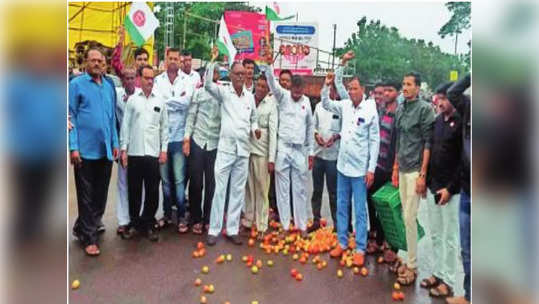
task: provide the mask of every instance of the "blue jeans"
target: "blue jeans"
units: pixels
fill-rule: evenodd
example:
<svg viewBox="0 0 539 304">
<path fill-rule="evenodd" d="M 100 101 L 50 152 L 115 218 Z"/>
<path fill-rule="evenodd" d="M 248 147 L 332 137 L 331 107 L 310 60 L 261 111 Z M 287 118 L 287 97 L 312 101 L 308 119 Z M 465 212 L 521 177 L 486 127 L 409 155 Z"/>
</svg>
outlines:
<svg viewBox="0 0 539 304">
<path fill-rule="evenodd" d="M 183 219 L 185 215 L 185 182 L 186 160 L 182 150 L 183 142 L 172 142 L 168 144 L 167 163 L 160 165 L 160 174 L 162 179 L 164 216 L 170 218 L 172 215 L 172 206 L 173 202 L 171 181 L 174 180 L 176 197 L 177 213 L 178 219 Z"/>
<path fill-rule="evenodd" d="M 366 249 L 367 233 L 366 196 L 366 186 L 364 176 L 356 177 L 349 177 L 344 175 L 338 171 L 337 174 L 337 227 L 339 243 L 343 249 L 348 247 L 348 233 L 349 211 L 352 196 L 353 194 L 355 217 L 355 227 L 356 233 L 355 237 L 356 245 L 356 251 L 360 253 L 364 253 Z"/>
<path fill-rule="evenodd" d="M 464 272 L 464 283 L 465 297 L 469 302 L 471 299 L 471 289 L 470 256 L 471 252 L 470 231 L 470 220 L 471 200 L 469 195 L 463 191 L 461 191 L 460 208 L 459 216 L 460 228 L 460 232 L 461 250 Z"/>
</svg>

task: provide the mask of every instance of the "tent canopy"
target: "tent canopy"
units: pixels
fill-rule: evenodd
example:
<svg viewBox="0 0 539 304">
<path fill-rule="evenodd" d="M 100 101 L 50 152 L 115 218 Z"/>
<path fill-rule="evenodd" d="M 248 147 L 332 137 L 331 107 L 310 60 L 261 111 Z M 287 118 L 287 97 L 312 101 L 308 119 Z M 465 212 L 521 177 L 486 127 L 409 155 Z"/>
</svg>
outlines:
<svg viewBox="0 0 539 304">
<path fill-rule="evenodd" d="M 118 28 L 123 25 L 125 17 L 129 11 L 132 2 L 69 2 L 69 14 L 68 18 L 69 30 L 69 50 L 73 52 L 76 43 L 88 40 L 94 40 L 108 47 L 114 48 L 118 41 Z M 149 62 L 152 62 L 154 37 L 151 37 L 143 46 L 150 54 Z M 130 38 L 126 31 L 125 45 L 130 44 Z M 149 7 L 153 9 L 153 3 L 148 3 Z"/>
</svg>

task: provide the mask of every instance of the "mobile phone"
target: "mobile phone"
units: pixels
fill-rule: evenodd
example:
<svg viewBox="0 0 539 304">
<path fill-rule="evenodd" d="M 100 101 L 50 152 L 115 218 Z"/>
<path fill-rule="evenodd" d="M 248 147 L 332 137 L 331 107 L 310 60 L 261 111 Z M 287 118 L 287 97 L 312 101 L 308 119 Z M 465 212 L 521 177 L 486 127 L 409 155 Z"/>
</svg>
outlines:
<svg viewBox="0 0 539 304">
<path fill-rule="evenodd" d="M 437 195 L 436 193 L 434 197 L 435 201 L 435 204 L 439 204 L 441 198 L 441 194 L 437 193 Z"/>
</svg>

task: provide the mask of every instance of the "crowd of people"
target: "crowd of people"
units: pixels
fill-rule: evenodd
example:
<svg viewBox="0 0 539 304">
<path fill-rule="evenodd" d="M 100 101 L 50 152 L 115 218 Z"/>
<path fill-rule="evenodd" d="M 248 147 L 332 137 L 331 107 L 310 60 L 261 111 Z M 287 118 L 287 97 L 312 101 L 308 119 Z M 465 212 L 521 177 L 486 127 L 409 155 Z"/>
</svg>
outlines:
<svg viewBox="0 0 539 304">
<path fill-rule="evenodd" d="M 470 303 L 470 99 L 464 92 L 470 85 L 469 75 L 454 83 L 445 83 L 436 88 L 431 102 L 420 98 L 421 75 L 412 71 L 401 79 L 375 84 L 372 99 L 366 94 L 365 80 L 356 76 L 344 83 L 343 70 L 355 54 L 351 51 L 344 54 L 337 69 L 325 77 L 320 100 L 313 112 L 310 100 L 304 93 L 304 78 L 287 70 L 281 71 L 277 81 L 274 75 L 272 51 L 258 67 L 254 61 L 233 62 L 229 68 L 230 86 L 219 82 L 218 48 L 212 49 L 211 62 L 200 75 L 191 68 L 191 53 L 168 47 L 165 56 L 165 71 L 158 75 L 148 61 L 149 53 L 141 47 L 134 52 L 135 66 L 124 66 L 120 59 L 122 42 L 114 52 L 111 64 L 123 86 L 117 87 L 107 73 L 105 55 L 97 48 L 89 48 L 85 57 L 85 72 L 69 81 L 69 148 L 77 192 L 78 216 L 72 231 L 89 257 L 99 255 L 98 236 L 105 228 L 102 223 L 113 162 L 118 162 L 116 210 L 118 221 L 118 234 L 126 240 L 140 234 L 152 241 L 159 240 L 159 228 L 175 225 L 179 233 L 207 234 L 207 245 L 214 246 L 224 229 L 226 237 L 234 244 L 242 245 L 242 231 L 257 230 L 259 240 L 266 234 L 270 217 L 278 220 L 285 231 L 299 230 L 303 237 L 323 226 L 321 212 L 324 178 L 328 194 L 331 217 L 338 237 L 338 245 L 329 252 L 332 257 L 340 257 L 349 245 L 349 238 L 353 233 L 355 242 L 354 265 L 363 266 L 366 254 L 383 252 L 385 259 L 390 262 L 400 284 L 411 285 L 417 278 L 417 215 L 420 198 L 426 198 L 433 247 L 434 273 L 420 283 L 432 296 L 447 297 L 447 303 Z M 404 263 L 387 242 L 372 199 L 374 193 L 389 182 L 399 189 L 406 234 L 407 259 Z M 455 287 L 459 247 L 465 272 L 465 297 L 451 297 Z M 308 214 L 308 172 L 313 179 L 312 214 Z M 159 185 L 162 180 L 164 218 L 155 219 L 159 206 Z M 262 72 L 255 77 L 255 66 Z"/>
</svg>

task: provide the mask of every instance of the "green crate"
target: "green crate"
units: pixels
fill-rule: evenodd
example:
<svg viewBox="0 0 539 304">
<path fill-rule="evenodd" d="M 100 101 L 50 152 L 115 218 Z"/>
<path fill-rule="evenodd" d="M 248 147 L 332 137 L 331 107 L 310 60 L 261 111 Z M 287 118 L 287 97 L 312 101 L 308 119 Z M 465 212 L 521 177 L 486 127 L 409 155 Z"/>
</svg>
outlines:
<svg viewBox="0 0 539 304">
<path fill-rule="evenodd" d="M 402 216 L 402 210 L 399 191 L 389 181 L 377 191 L 372 197 L 377 214 L 380 221 L 387 241 L 391 246 L 393 248 L 397 248 L 406 251 L 407 247 L 404 222 Z M 421 225 L 417 221 L 418 240 L 424 236 L 425 232 Z"/>
</svg>

